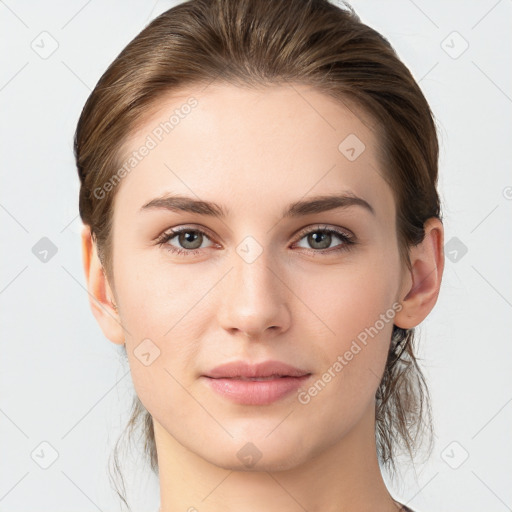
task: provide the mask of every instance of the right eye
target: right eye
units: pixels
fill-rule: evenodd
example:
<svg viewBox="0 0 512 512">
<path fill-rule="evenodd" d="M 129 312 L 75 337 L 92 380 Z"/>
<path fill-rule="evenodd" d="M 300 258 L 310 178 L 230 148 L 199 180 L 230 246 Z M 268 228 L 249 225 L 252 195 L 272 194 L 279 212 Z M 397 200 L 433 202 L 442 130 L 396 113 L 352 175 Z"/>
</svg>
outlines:
<svg viewBox="0 0 512 512">
<path fill-rule="evenodd" d="M 186 255 L 195 255 L 199 253 L 204 240 L 209 238 L 205 232 L 196 228 L 183 227 L 178 229 L 174 228 L 164 233 L 158 240 L 158 244 L 173 253 L 185 256 Z M 168 243 L 176 238 L 177 243 L 181 245 L 181 247 Z"/>
</svg>

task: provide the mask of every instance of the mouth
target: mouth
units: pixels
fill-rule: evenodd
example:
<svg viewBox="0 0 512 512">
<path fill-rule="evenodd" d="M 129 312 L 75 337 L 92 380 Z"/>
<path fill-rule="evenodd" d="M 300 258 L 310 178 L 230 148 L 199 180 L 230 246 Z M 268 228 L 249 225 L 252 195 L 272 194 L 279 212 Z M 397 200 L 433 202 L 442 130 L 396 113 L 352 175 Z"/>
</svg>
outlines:
<svg viewBox="0 0 512 512">
<path fill-rule="evenodd" d="M 215 378 L 204 376 L 202 379 L 206 384 L 208 388 L 223 399 L 236 404 L 248 406 L 267 406 L 283 400 L 290 395 L 295 392 L 311 378 L 312 374 L 308 373 L 300 376 L 279 375 L 275 374 L 264 377 L 248 377 L 244 376 L 226 377 L 219 377 Z"/>
<path fill-rule="evenodd" d="M 248 377 L 244 376 L 226 377 L 208 377 L 215 379 L 227 379 L 231 380 L 250 381 L 257 382 L 260 381 L 269 381 L 277 379 L 288 378 L 298 378 L 306 376 L 311 374 L 306 374 L 299 377 L 295 376 L 274 374 L 266 377 Z"/>
<path fill-rule="evenodd" d="M 280 361 L 267 360 L 259 363 L 253 363 L 246 361 L 233 361 L 214 368 L 206 374 L 201 376 L 204 383 L 218 395 L 223 398 L 240 405 L 269 405 L 286 397 L 303 385 L 312 375 L 312 373 Z"/>
<path fill-rule="evenodd" d="M 208 372 L 203 376 L 215 379 L 225 379 L 254 380 L 270 380 L 278 378 L 297 377 L 302 377 L 311 373 L 307 371 L 280 361 L 268 360 L 258 363 L 252 363 L 248 361 L 234 361 L 215 367 Z"/>
</svg>

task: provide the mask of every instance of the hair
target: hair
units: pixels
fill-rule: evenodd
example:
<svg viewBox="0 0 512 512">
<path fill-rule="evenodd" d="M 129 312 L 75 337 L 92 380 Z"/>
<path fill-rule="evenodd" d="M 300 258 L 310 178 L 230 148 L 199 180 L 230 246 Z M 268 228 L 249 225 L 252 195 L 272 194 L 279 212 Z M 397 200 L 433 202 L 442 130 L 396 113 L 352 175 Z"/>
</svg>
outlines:
<svg viewBox="0 0 512 512">
<path fill-rule="evenodd" d="M 79 210 L 83 223 L 89 226 L 107 279 L 114 289 L 112 261 L 112 223 L 115 194 L 110 192 L 99 198 L 95 192 L 112 179 L 121 164 L 122 144 L 169 92 L 215 81 L 240 87 L 304 84 L 364 113 L 373 121 L 379 147 L 379 162 L 393 193 L 396 206 L 396 229 L 401 262 L 410 269 L 409 249 L 425 238 L 424 222 L 431 217 L 441 218 L 437 188 L 439 150 L 434 116 L 417 83 L 386 38 L 363 23 L 349 4 L 336 5 L 326 0 L 190 0 L 175 6 L 154 19 L 125 47 L 101 77 L 85 104 L 76 128 L 74 151 L 80 181 Z M 376 440 L 378 460 L 393 474 L 396 470 L 395 456 L 405 449 L 412 460 L 421 441 L 428 437 L 431 454 L 433 428 L 429 392 L 415 354 L 414 329 L 402 329 L 394 324 L 389 351 L 383 376 L 375 396 Z M 124 432 L 131 436 L 136 425 L 143 425 L 144 453 L 154 472 L 159 473 L 152 418 L 135 393 L 131 416 Z M 117 456 L 120 437 L 114 450 L 116 471 L 120 475 Z"/>
</svg>

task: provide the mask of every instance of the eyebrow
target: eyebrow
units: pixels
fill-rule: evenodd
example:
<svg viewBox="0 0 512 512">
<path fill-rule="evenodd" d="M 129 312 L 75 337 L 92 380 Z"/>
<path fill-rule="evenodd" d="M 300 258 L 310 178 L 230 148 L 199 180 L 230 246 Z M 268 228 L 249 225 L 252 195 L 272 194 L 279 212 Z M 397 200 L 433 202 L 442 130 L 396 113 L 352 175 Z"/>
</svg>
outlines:
<svg viewBox="0 0 512 512">
<path fill-rule="evenodd" d="M 323 212 L 339 208 L 346 208 L 354 206 L 362 207 L 373 215 L 375 215 L 375 210 L 368 202 L 352 193 L 345 193 L 341 194 L 323 195 L 311 197 L 305 200 L 300 200 L 290 204 L 284 210 L 282 214 L 282 218 L 294 218 Z M 179 195 L 165 195 L 161 197 L 153 199 L 141 207 L 141 211 L 152 209 L 165 209 L 171 211 L 193 213 L 220 218 L 225 218 L 229 216 L 229 210 L 214 202 L 199 200 L 187 196 Z"/>
</svg>

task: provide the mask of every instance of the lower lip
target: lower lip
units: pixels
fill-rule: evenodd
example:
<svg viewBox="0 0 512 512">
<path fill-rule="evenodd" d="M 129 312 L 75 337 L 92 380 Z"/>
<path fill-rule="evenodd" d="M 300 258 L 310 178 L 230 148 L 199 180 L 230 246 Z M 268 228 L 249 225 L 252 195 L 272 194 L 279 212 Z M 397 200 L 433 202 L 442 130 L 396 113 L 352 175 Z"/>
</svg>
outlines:
<svg viewBox="0 0 512 512">
<path fill-rule="evenodd" d="M 260 381 L 241 380 L 233 378 L 215 378 L 205 377 L 211 388 L 218 393 L 228 398 L 235 403 L 249 405 L 268 405 L 295 391 L 309 379 L 311 374 L 300 377 L 281 377 L 270 380 Z"/>
</svg>

